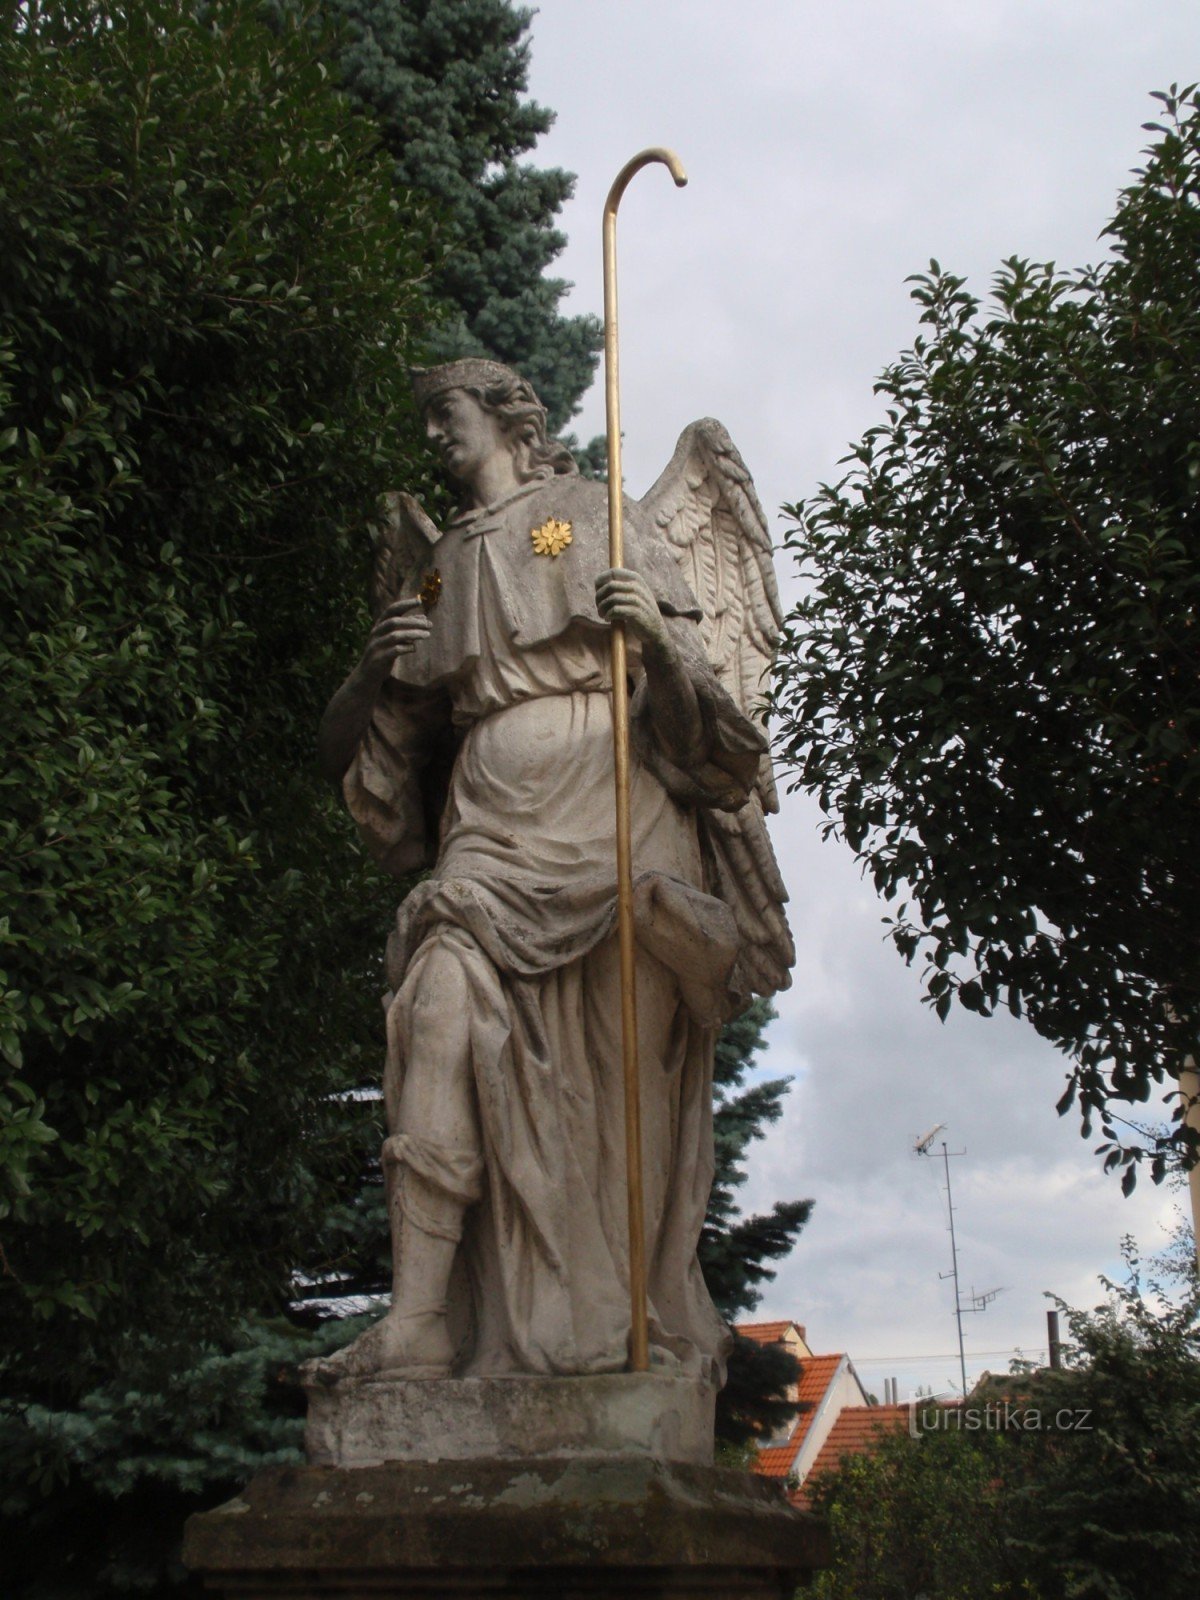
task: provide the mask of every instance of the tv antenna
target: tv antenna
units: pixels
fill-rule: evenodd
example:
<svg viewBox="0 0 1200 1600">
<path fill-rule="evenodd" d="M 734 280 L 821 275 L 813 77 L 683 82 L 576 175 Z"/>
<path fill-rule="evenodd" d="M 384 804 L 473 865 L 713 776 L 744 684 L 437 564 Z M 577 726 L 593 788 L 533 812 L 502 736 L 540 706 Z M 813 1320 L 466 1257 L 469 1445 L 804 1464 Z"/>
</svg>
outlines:
<svg viewBox="0 0 1200 1600">
<path fill-rule="evenodd" d="M 965 1151 L 949 1152 L 946 1140 L 942 1139 L 940 1145 L 944 1169 L 952 1260 L 951 1272 L 939 1274 L 939 1279 L 953 1279 L 955 1314 L 960 1364 L 961 1393 L 965 1402 L 967 1391 L 962 1315 L 982 1311 L 1003 1291 L 999 1288 L 978 1294 L 972 1289 L 968 1304 L 964 1305 L 960 1288 L 956 1237 L 949 1162 L 951 1158 L 963 1155 Z M 914 1154 L 921 1157 L 932 1157 L 935 1138 L 948 1127 L 940 1122 L 914 1141 Z"/>
<path fill-rule="evenodd" d="M 969 1297 L 970 1305 L 964 1309 L 972 1311 L 982 1311 L 1002 1293 L 1005 1287 L 1001 1286 L 985 1292 L 976 1293 L 972 1287 Z"/>
</svg>

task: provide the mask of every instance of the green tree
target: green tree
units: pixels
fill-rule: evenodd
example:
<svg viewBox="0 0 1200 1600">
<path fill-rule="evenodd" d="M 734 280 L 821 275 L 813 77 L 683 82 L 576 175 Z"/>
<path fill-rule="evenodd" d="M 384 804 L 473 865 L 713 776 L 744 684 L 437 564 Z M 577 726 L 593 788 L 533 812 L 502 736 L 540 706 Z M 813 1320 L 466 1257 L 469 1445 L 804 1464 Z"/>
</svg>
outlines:
<svg viewBox="0 0 1200 1600">
<path fill-rule="evenodd" d="M 344 88 L 369 111 L 379 129 L 401 190 L 429 197 L 438 221 L 429 249 L 430 289 L 450 313 L 427 342 L 431 358 L 442 360 L 485 354 L 515 367 L 532 383 L 547 408 L 552 432 L 564 426 L 592 381 L 603 332 L 595 315 L 564 316 L 558 306 L 571 285 L 545 273 L 567 243 L 554 222 L 573 189 L 574 177 L 558 168 L 539 168 L 521 161 L 553 123 L 554 113 L 524 97 L 527 88 L 532 10 L 500 0 L 319 0 L 319 15 L 337 25 L 339 43 L 334 53 Z M 307 0 L 276 0 L 285 9 L 302 9 Z"/>
<path fill-rule="evenodd" d="M 9 10 L 0 33 L 0 250 L 4 352 L 0 461 L 5 560 L 0 568 L 0 669 L 7 693 L 2 735 L 0 1077 L 0 1373 L 8 1396 L 57 1408 L 152 1354 L 138 1330 L 153 1330 L 160 1377 L 249 1307 L 277 1307 L 346 1159 L 342 1111 L 329 1092 L 364 1077 L 377 1047 L 360 998 L 389 897 L 362 864 L 314 770 L 313 731 L 327 690 L 362 634 L 368 523 L 381 488 L 413 475 L 405 369 L 420 321 L 421 210 L 401 208 L 365 122 L 332 92 L 305 30 L 266 31 L 248 5 L 159 0 L 125 6 L 81 3 Z"/>
<path fill-rule="evenodd" d="M 774 1013 L 768 1001 L 758 1000 L 724 1028 L 716 1048 L 714 1128 L 715 1174 L 699 1251 L 706 1283 L 721 1315 L 731 1324 L 746 1316 L 761 1300 L 761 1287 L 775 1276 L 769 1264 L 788 1255 L 812 1211 L 812 1200 L 777 1201 L 767 1215 L 739 1215 L 736 1193 L 746 1178 L 744 1162 L 749 1146 L 779 1119 L 790 1079 L 777 1079 L 741 1086 L 764 1042 L 764 1032 Z M 796 1360 L 780 1346 L 763 1346 L 737 1336 L 730 1358 L 727 1382 L 717 1401 L 717 1439 L 734 1447 L 776 1430 L 795 1413 L 785 1394 L 800 1374 Z"/>
<path fill-rule="evenodd" d="M 854 1455 L 806 1486 L 813 1509 L 828 1520 L 833 1547 L 831 1566 L 818 1574 L 810 1592 L 814 1600 L 973 1600 L 1039 1600 L 1007 1543 L 1011 1527 L 1006 1470 L 1020 1446 L 1012 1439 L 997 1433 L 934 1429 L 914 1440 L 906 1434 L 884 1435 L 871 1453 Z"/>
<path fill-rule="evenodd" d="M 234 1326 L 221 1341 L 187 1350 L 168 1379 L 152 1377 L 158 1366 L 152 1333 L 130 1346 L 130 1366 L 98 1383 L 67 1406 L 36 1404 L 0 1412 L 0 1568 L 6 1600 L 94 1600 L 128 1593 L 169 1595 L 186 1581 L 179 1554 L 186 1515 L 230 1498 L 259 1468 L 302 1461 L 303 1395 L 294 1380 L 294 1364 L 320 1347 L 282 1319 Z"/>
<path fill-rule="evenodd" d="M 1142 1600 L 1148 1595 L 1187 1600 L 1200 1585 L 1200 1535 L 1193 1512 L 1200 1489 L 1200 1290 L 1193 1263 L 1185 1293 L 1173 1299 L 1152 1283 L 1144 1296 L 1135 1259 L 1127 1245 L 1130 1279 L 1119 1287 L 1107 1282 L 1108 1301 L 1089 1313 L 1064 1307 L 1072 1334 L 1062 1371 L 1019 1372 L 968 1398 L 968 1411 L 928 1409 L 918 1415 L 918 1437 L 890 1436 L 869 1456 L 853 1456 L 809 1486 L 814 1508 L 829 1517 L 836 1559 L 813 1587 L 818 1600 L 903 1600 L 919 1592 L 932 1600 Z"/>
<path fill-rule="evenodd" d="M 935 262 L 913 290 L 925 331 L 877 383 L 888 413 L 850 452 L 846 476 L 790 510 L 799 525 L 789 537 L 810 587 L 789 620 L 776 693 L 786 753 L 889 899 L 900 898 L 891 935 L 905 959 L 924 958 L 926 998 L 944 1018 L 955 998 L 977 1013 L 1007 1004 L 1073 1061 L 1063 1112 L 1079 1093 L 1085 1135 L 1099 1112 L 1109 1166 L 1122 1166 L 1127 1189 L 1146 1153 L 1161 1177 L 1170 1148 L 1121 1131 L 1119 1111 L 1177 1073 L 1200 1028 L 1196 906 L 1200 903 L 1200 390 L 1200 105 L 1194 88 L 1159 96 L 1166 117 L 1106 231 L 1112 252 L 1099 266 L 1068 273 L 1013 258 L 1001 266 L 988 310 Z"/>
<path fill-rule="evenodd" d="M 1108 1301 L 1089 1313 L 1064 1307 L 1071 1335 L 1064 1371 L 1043 1373 L 1033 1395 L 1044 1419 L 1072 1418 L 1077 1425 L 1065 1434 L 1044 1430 L 1033 1450 L 1034 1464 L 1020 1493 L 1014 1496 L 1011 1537 L 1040 1591 L 1053 1600 L 1139 1600 L 1150 1593 L 1166 1600 L 1185 1600 L 1200 1588 L 1200 1533 L 1193 1513 L 1200 1491 L 1200 1285 L 1193 1262 L 1176 1297 L 1152 1281 L 1143 1293 L 1138 1260 L 1129 1241 L 1125 1244 L 1129 1278 L 1120 1286 L 1105 1280 Z"/>
</svg>

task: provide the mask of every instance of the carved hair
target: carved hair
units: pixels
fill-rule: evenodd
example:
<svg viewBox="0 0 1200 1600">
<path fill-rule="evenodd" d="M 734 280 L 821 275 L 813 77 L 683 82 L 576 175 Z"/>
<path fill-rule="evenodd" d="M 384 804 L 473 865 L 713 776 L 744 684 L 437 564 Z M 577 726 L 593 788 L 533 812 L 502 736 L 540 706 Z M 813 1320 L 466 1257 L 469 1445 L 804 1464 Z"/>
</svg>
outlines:
<svg viewBox="0 0 1200 1600">
<path fill-rule="evenodd" d="M 486 384 L 463 384 L 464 390 L 478 400 L 486 411 L 496 416 L 513 455 L 515 473 L 519 482 L 523 483 L 538 479 L 578 473 L 578 467 L 570 451 L 559 441 L 548 436 L 546 426 L 546 411 L 530 384 L 510 369 L 504 369 L 504 376 L 497 375 Z"/>
</svg>

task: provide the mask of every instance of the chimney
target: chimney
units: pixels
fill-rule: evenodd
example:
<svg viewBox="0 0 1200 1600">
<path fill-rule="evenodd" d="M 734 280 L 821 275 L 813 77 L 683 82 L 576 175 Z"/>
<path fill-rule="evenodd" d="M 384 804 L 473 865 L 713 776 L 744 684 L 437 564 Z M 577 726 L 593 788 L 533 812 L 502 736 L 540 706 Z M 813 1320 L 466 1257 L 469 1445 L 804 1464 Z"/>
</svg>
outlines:
<svg viewBox="0 0 1200 1600">
<path fill-rule="evenodd" d="M 1054 1370 L 1061 1370 L 1062 1362 L 1058 1312 L 1050 1309 L 1047 1313 L 1048 1341 L 1048 1363 L 1050 1368 Z"/>
</svg>

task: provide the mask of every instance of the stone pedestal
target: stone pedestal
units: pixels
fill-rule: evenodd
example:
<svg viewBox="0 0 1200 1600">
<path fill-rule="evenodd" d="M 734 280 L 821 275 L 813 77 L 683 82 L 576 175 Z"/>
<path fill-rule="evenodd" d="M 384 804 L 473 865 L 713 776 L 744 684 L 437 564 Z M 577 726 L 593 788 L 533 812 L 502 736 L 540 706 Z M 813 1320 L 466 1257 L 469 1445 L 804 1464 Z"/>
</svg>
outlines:
<svg viewBox="0 0 1200 1600">
<path fill-rule="evenodd" d="M 823 1524 L 789 1507 L 777 1487 L 751 1474 L 712 1467 L 713 1390 L 690 1379 L 654 1374 L 549 1379 L 532 1377 L 445 1380 L 345 1379 L 325 1384 L 309 1370 L 308 1466 L 263 1471 L 229 1504 L 189 1520 L 183 1559 L 224 1600 L 430 1600 L 434 1599 L 591 1600 L 655 1597 L 669 1600 L 790 1600 L 797 1586 L 827 1560 Z"/>
<path fill-rule="evenodd" d="M 394 1461 L 509 1460 L 541 1457 L 598 1459 L 635 1457 L 712 1466 L 715 1392 L 710 1385 L 682 1377 L 653 1374 L 616 1374 L 559 1379 L 524 1376 L 436 1380 L 342 1379 L 332 1386 L 309 1380 L 306 1455 L 311 1465 L 351 1468 L 375 1466 Z"/>
<path fill-rule="evenodd" d="M 790 1600 L 796 1587 L 828 1560 L 823 1525 L 788 1507 L 776 1487 L 750 1474 L 633 1457 L 623 1459 L 559 1459 L 389 1464 L 377 1467 L 269 1469 L 228 1505 L 189 1520 L 183 1558 L 225 1600 L 435 1600 L 496 1600 L 627 1600 Z"/>
</svg>

